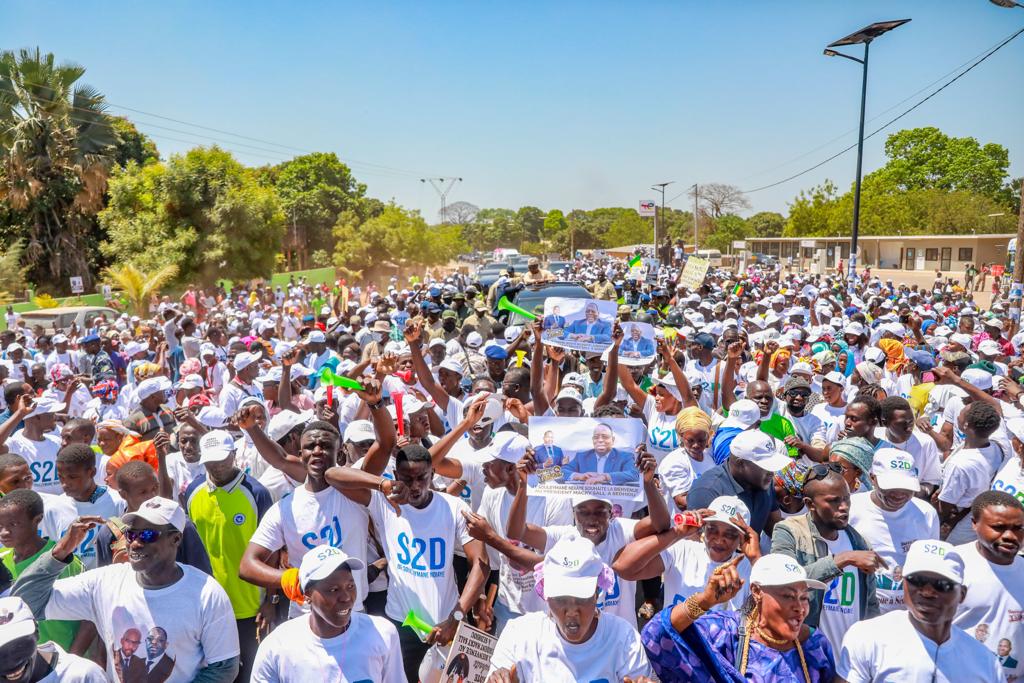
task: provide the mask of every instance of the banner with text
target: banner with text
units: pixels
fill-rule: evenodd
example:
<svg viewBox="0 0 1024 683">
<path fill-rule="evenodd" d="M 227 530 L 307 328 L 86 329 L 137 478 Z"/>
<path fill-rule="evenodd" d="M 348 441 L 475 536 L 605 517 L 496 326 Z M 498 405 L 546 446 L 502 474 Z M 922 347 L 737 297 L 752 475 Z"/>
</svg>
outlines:
<svg viewBox="0 0 1024 683">
<path fill-rule="evenodd" d="M 490 666 L 490 662 L 497 642 L 497 637 L 475 628 L 462 621 L 458 626 L 440 679 L 441 683 L 485 683 Z"/>
<path fill-rule="evenodd" d="M 528 489 L 531 494 L 588 494 L 619 501 L 643 501 L 642 477 L 636 465 L 635 448 L 645 441 L 645 430 L 642 420 L 635 418 L 601 419 L 595 418 L 531 417 L 528 424 L 529 436 L 538 468 L 528 479 Z"/>
<path fill-rule="evenodd" d="M 679 278 L 678 285 L 692 291 L 698 290 L 703 283 L 710 266 L 710 261 L 704 258 L 694 256 L 690 256 Z"/>
</svg>

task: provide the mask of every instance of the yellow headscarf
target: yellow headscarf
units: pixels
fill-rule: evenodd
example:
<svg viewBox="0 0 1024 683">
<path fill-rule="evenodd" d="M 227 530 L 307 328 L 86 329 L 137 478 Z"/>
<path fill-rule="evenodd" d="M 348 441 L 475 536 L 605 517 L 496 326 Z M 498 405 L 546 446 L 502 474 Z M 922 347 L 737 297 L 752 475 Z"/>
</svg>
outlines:
<svg viewBox="0 0 1024 683">
<path fill-rule="evenodd" d="M 678 414 L 675 423 L 675 428 L 678 434 L 682 434 L 689 431 L 704 431 L 710 435 L 711 429 L 711 417 L 696 405 L 682 409 Z"/>
<path fill-rule="evenodd" d="M 878 342 L 878 346 L 885 352 L 887 358 L 886 363 L 886 368 L 891 372 L 899 372 L 907 364 L 908 360 L 905 355 L 904 346 L 901 342 L 893 339 L 883 339 Z"/>
</svg>

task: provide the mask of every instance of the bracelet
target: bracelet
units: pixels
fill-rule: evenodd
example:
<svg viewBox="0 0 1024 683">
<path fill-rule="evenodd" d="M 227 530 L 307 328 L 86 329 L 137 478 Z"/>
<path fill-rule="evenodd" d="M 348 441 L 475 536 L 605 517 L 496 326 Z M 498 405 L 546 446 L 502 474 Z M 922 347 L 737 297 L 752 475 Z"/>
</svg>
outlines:
<svg viewBox="0 0 1024 683">
<path fill-rule="evenodd" d="M 388 481 L 386 478 L 382 477 L 379 482 L 377 487 L 378 491 L 385 495 L 387 495 L 383 490 L 384 483 Z"/>
<path fill-rule="evenodd" d="M 377 402 L 372 404 L 368 404 L 369 410 L 377 410 L 382 408 L 386 405 L 383 398 Z"/>
<path fill-rule="evenodd" d="M 708 611 L 704 609 L 698 603 L 696 595 L 691 595 L 683 603 L 686 609 L 687 613 L 691 620 L 696 620 Z"/>
</svg>

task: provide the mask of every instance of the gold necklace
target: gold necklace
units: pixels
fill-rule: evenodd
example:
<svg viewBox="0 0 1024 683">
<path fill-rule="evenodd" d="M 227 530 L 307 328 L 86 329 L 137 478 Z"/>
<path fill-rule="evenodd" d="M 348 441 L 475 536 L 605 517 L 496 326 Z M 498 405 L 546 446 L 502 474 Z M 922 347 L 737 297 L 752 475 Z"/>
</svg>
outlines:
<svg viewBox="0 0 1024 683">
<path fill-rule="evenodd" d="M 792 642 L 788 639 L 777 639 L 768 634 L 760 625 L 755 625 L 755 629 L 760 638 L 770 645 L 776 648 L 784 646 Z"/>
</svg>

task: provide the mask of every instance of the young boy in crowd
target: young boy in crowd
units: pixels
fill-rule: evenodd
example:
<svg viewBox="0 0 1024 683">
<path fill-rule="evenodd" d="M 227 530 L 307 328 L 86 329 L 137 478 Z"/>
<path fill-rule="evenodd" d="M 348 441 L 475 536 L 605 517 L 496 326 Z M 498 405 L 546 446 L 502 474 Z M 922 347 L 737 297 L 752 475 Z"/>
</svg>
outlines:
<svg viewBox="0 0 1024 683">
<path fill-rule="evenodd" d="M 88 445 L 74 443 L 64 447 L 58 452 L 56 465 L 58 477 L 65 496 L 73 502 L 78 516 L 98 516 L 106 519 L 122 514 L 125 509 L 125 503 L 118 494 L 104 485 L 97 485 L 95 481 L 96 469 L 96 455 Z M 76 552 L 86 569 L 93 569 L 98 567 L 96 543 L 98 527 L 93 527 L 88 533 Z"/>
</svg>

